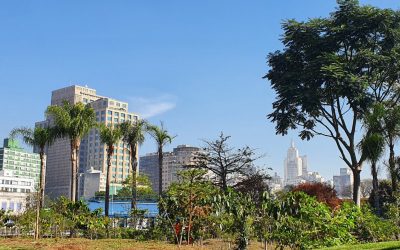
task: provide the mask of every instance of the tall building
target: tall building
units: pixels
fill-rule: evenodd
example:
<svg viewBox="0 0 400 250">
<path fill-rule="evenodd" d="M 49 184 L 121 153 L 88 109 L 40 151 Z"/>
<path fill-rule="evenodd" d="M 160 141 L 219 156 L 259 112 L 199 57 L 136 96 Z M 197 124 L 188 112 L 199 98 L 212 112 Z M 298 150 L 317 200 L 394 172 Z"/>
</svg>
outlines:
<svg viewBox="0 0 400 250">
<path fill-rule="evenodd" d="M 112 126 L 124 121 L 136 121 L 139 119 L 137 115 L 128 111 L 128 103 L 106 97 L 97 95 L 96 90 L 86 87 L 75 85 L 53 91 L 51 99 L 51 105 L 61 105 L 65 101 L 75 104 L 79 102 L 90 105 L 95 110 L 97 122 Z M 70 197 L 71 174 L 70 147 L 68 138 L 56 140 L 54 144 L 48 147 L 46 154 L 47 158 L 46 185 L 45 190 L 46 194 L 52 198 L 56 198 L 60 196 Z M 81 175 L 84 175 L 91 169 L 101 171 L 104 175 L 106 171 L 106 147 L 100 143 L 100 137 L 98 129 L 92 129 L 81 141 L 79 160 L 79 174 L 81 177 L 79 194 L 83 196 L 85 184 L 81 181 L 86 179 Z M 111 183 L 121 183 L 128 175 L 130 171 L 130 162 L 129 149 L 127 145 L 121 141 L 116 145 L 111 167 L 112 175 Z M 36 126 L 48 126 L 52 120 L 48 120 L 36 123 Z M 99 185 L 99 191 L 103 191 L 103 185 Z"/>
<path fill-rule="evenodd" d="M 193 161 L 194 154 L 200 150 L 200 148 L 194 147 L 187 145 L 179 145 L 170 152 L 164 152 L 163 156 L 162 189 L 163 191 L 167 189 L 172 183 L 178 181 L 178 177 L 177 173 L 182 170 L 183 170 L 183 166 L 191 165 Z M 158 153 L 150 153 L 140 157 L 140 172 L 148 176 L 152 184 L 152 188 L 155 193 L 158 193 L 159 189 L 159 176 L 158 157 Z"/>
<path fill-rule="evenodd" d="M 340 175 L 336 176 L 333 176 L 333 185 L 339 197 L 343 198 L 347 198 L 351 197 L 352 188 L 353 182 L 353 175 L 351 171 L 347 168 L 340 168 Z"/>
<path fill-rule="evenodd" d="M 4 139 L 4 144 L 2 148 L 0 148 L 0 170 L 11 171 L 13 176 L 17 177 L 26 178 L 32 178 L 38 184 L 40 173 L 40 159 L 39 154 L 33 153 L 29 153 L 25 151 L 19 146 L 17 140 Z"/>
<path fill-rule="evenodd" d="M 298 177 L 302 175 L 303 169 L 302 159 L 299 155 L 297 148 L 295 146 L 293 140 L 287 152 L 287 156 L 284 161 L 284 184 L 287 185 L 296 185 L 298 182 Z"/>
<path fill-rule="evenodd" d="M 312 172 L 308 171 L 308 159 L 306 155 L 300 157 L 298 151 L 295 146 L 293 140 L 287 152 L 287 156 L 284 162 L 284 185 L 297 185 L 301 183 L 310 182 L 325 182 L 324 178 L 317 172 Z"/>
<path fill-rule="evenodd" d="M 30 193 L 35 192 L 35 183 L 34 179 L 27 177 L 18 177 L 13 175 L 14 171 L 12 170 L 4 169 L 0 171 L 0 201 L 1 209 L 5 211 L 9 211 L 14 214 L 22 213 L 25 210 Z"/>
</svg>

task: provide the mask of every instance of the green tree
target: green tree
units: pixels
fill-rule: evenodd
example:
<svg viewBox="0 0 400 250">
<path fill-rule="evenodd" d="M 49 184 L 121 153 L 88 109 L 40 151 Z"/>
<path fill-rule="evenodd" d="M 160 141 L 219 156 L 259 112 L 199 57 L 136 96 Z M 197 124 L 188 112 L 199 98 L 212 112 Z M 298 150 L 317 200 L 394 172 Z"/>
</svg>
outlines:
<svg viewBox="0 0 400 250">
<path fill-rule="evenodd" d="M 34 237 L 36 241 L 40 236 L 39 227 L 40 229 L 40 211 L 43 207 L 44 197 L 45 175 L 46 171 L 45 156 L 45 151 L 46 147 L 52 144 L 56 136 L 57 132 L 54 128 L 44 127 L 35 127 L 34 129 L 26 128 L 16 128 L 11 131 L 10 136 L 11 140 L 17 136 L 21 136 L 23 141 L 27 144 L 33 147 L 37 147 L 39 151 L 40 161 L 40 169 L 38 191 L 38 195 L 36 209 L 35 233 Z"/>
<path fill-rule="evenodd" d="M 109 208 L 110 192 L 111 170 L 112 157 L 114 153 L 115 145 L 116 144 L 122 139 L 122 133 L 121 129 L 117 126 L 118 127 L 107 126 L 103 124 L 100 128 L 100 139 L 101 143 L 105 144 L 107 148 L 107 162 L 106 181 L 105 204 L 105 216 L 109 217 Z"/>
<path fill-rule="evenodd" d="M 219 191 L 208 181 L 204 179 L 206 171 L 198 169 L 189 169 L 178 172 L 178 182 L 172 183 L 166 192 L 164 198 L 159 200 L 160 215 L 168 215 L 168 218 L 174 221 L 179 220 L 181 226 L 176 236 L 179 245 L 183 236 L 188 244 L 193 240 L 201 239 L 202 235 L 209 224 L 206 220 L 211 219 L 210 215 L 212 212 L 212 199 Z M 175 227 L 171 229 L 175 231 Z"/>
<path fill-rule="evenodd" d="M 168 134 L 168 132 L 164 127 L 163 123 L 162 121 L 160 127 L 153 125 L 149 125 L 148 127 L 148 131 L 149 133 L 157 143 L 158 160 L 159 174 L 159 188 L 158 192 L 161 197 L 162 194 L 162 177 L 163 157 L 163 148 L 167 143 L 171 143 L 172 141 L 175 137 Z"/>
<path fill-rule="evenodd" d="M 151 200 L 156 199 L 157 196 L 151 187 L 151 183 L 147 175 L 138 174 L 136 179 L 137 185 L 137 196 L 138 200 L 149 199 Z M 123 182 L 123 187 L 117 191 L 117 197 L 123 199 L 128 197 L 132 197 L 132 188 L 131 188 L 133 184 L 132 181 L 133 180 L 132 175 L 129 175 Z"/>
<path fill-rule="evenodd" d="M 120 124 L 120 126 L 123 136 L 123 141 L 129 145 L 130 150 L 130 154 L 132 173 L 132 184 L 131 188 L 132 192 L 131 209 L 136 211 L 137 207 L 137 176 L 138 170 L 137 172 L 138 162 L 138 150 L 139 146 L 144 142 L 145 138 L 145 133 L 147 126 L 147 122 L 144 120 L 138 120 L 133 122 L 129 121 L 126 121 Z"/>
<path fill-rule="evenodd" d="M 385 142 L 383 137 L 380 134 L 376 133 L 369 134 L 367 133 L 360 143 L 360 147 L 362 152 L 362 156 L 364 156 L 366 160 L 370 161 L 371 165 L 371 169 L 373 188 L 372 192 L 374 193 L 374 206 L 379 215 L 381 213 L 380 206 L 379 196 L 378 194 L 379 184 L 377 167 L 377 163 L 380 158 L 383 154 L 385 146 Z"/>
<path fill-rule="evenodd" d="M 59 136 L 69 138 L 71 156 L 70 154 L 71 166 L 71 193 L 70 195 L 71 201 L 76 202 L 78 195 L 78 175 L 77 175 L 79 163 L 79 151 L 82 137 L 88 134 L 91 129 L 97 126 L 95 112 L 93 108 L 80 102 L 73 105 L 66 101 L 64 101 L 62 106 L 53 105 L 48 107 L 46 111 L 47 116 L 54 120 L 56 129 L 59 133 Z"/>
<path fill-rule="evenodd" d="M 357 153 L 357 133 L 359 129 L 360 120 L 371 103 L 389 101 L 397 104 L 400 94 L 396 91 L 399 80 L 399 71 L 397 63 L 400 59 L 400 17 L 399 12 L 387 9 L 380 9 L 369 6 L 360 6 L 357 0 L 338 0 L 339 7 L 326 18 L 317 18 L 302 22 L 287 20 L 282 25 L 284 32 L 282 40 L 284 50 L 269 54 L 268 59 L 270 69 L 264 78 L 270 80 L 271 84 L 277 95 L 277 99 L 273 104 L 273 111 L 267 117 L 276 124 L 276 133 L 284 135 L 291 129 L 300 129 L 299 136 L 303 139 L 310 139 L 315 135 L 321 135 L 332 139 L 338 148 L 341 158 L 352 171 L 354 180 L 353 191 L 353 201 L 360 206 L 360 176 L 363 160 Z"/>
</svg>

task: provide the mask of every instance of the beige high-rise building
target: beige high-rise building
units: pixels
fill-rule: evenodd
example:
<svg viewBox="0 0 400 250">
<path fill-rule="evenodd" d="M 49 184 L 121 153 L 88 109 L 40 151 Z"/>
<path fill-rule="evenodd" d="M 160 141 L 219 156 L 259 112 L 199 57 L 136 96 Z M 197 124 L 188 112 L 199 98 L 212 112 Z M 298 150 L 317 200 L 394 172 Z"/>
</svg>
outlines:
<svg viewBox="0 0 400 250">
<path fill-rule="evenodd" d="M 65 101 L 75 104 L 79 102 L 90 105 L 95 109 L 97 122 L 112 126 L 124 121 L 137 121 L 138 115 L 128 112 L 128 103 L 97 95 L 96 90 L 85 87 L 73 85 L 69 87 L 63 88 L 52 92 L 51 105 L 60 105 Z M 62 196 L 70 197 L 71 173 L 70 146 L 68 138 L 56 140 L 54 144 L 47 149 L 47 160 L 46 183 L 45 193 L 52 198 L 56 198 Z M 81 176 L 90 169 L 99 170 L 105 173 L 106 169 L 106 147 L 101 144 L 99 132 L 97 129 L 93 129 L 81 141 L 79 161 L 79 172 Z M 125 143 L 121 142 L 116 145 L 111 167 L 112 175 L 111 183 L 121 183 L 128 175 L 130 171 L 130 164 L 129 149 Z M 83 181 L 80 181 L 79 190 L 79 194 L 83 195 L 85 186 Z M 40 126 L 49 124 L 51 120 L 41 121 L 35 125 Z M 104 185 L 99 185 L 99 191 L 103 191 Z"/>
<path fill-rule="evenodd" d="M 183 170 L 183 166 L 188 166 L 194 164 L 194 159 L 195 153 L 200 151 L 200 148 L 187 145 L 179 145 L 170 152 L 164 152 L 163 156 L 162 183 L 162 189 L 163 191 L 167 190 L 171 183 L 178 181 L 178 172 Z M 152 188 L 155 193 L 158 193 L 159 181 L 158 154 L 156 153 L 150 153 L 140 157 L 140 172 L 148 176 L 152 184 Z"/>
</svg>

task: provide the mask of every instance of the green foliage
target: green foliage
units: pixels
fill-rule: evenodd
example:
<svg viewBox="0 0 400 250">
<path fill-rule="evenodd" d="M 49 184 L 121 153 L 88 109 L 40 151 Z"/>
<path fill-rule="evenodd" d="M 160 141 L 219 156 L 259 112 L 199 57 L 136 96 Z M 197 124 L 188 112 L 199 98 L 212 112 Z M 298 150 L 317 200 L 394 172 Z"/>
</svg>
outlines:
<svg viewBox="0 0 400 250">
<path fill-rule="evenodd" d="M 214 216 L 212 214 L 212 200 L 218 192 L 218 189 L 203 178 L 207 171 L 196 169 L 189 169 L 178 173 L 179 178 L 179 182 L 171 184 L 164 197 L 159 202 L 160 215 L 164 220 L 165 223 L 169 224 L 171 230 L 178 222 L 179 231 L 179 235 L 175 235 L 175 240 L 179 242 L 180 238 L 184 238 L 188 243 L 194 240 L 198 240 L 207 236 L 211 229 Z"/>
<path fill-rule="evenodd" d="M 355 234 L 359 241 L 366 242 L 374 242 L 395 240 L 397 235 L 399 231 L 398 225 L 395 225 L 392 221 L 381 218 L 375 215 L 368 206 L 363 206 L 357 218 L 357 226 L 355 230 Z M 393 216 L 394 221 L 396 216 Z"/>
<path fill-rule="evenodd" d="M 355 222 L 357 209 L 344 205 L 343 210 L 332 213 L 329 207 L 304 193 L 300 192 L 287 192 L 280 200 L 275 200 L 265 197 L 262 209 L 259 215 L 260 216 L 256 224 L 258 224 L 258 235 L 269 241 L 273 241 L 281 248 L 287 247 L 305 249 L 336 245 L 342 244 L 356 241 L 350 232 L 355 226 Z"/>
</svg>

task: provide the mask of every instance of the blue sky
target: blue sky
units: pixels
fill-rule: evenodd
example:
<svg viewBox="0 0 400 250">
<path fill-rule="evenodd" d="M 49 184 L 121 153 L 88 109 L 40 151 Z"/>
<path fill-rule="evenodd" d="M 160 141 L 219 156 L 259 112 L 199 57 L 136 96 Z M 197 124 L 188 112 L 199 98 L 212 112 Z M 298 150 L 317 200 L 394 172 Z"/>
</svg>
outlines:
<svg viewBox="0 0 400 250">
<path fill-rule="evenodd" d="M 143 113 L 152 122 L 163 120 L 172 134 L 179 135 L 168 149 L 180 144 L 202 145 L 201 139 L 212 139 L 217 137 L 220 131 L 232 136 L 232 145 L 240 147 L 246 145 L 257 148 L 259 153 L 268 155 L 258 164 L 272 168 L 279 173 L 283 174 L 283 160 L 292 137 L 302 154 L 308 154 L 310 169 L 319 172 L 329 180 L 345 164 L 338 158 L 338 151 L 330 140 L 323 138 L 316 138 L 310 141 L 301 141 L 294 132 L 285 137 L 275 135 L 274 126 L 265 117 L 270 112 L 274 94 L 269 88 L 269 83 L 261 78 L 268 70 L 266 59 L 267 54 L 281 48 L 280 39 L 282 20 L 292 18 L 299 20 L 315 17 L 327 16 L 337 6 L 334 0 L 237 1 L 233 0 L 174 1 L 11 1 L 2 0 L 0 4 L 0 106 L 4 107 L 0 124 L 0 139 L 6 137 L 11 129 L 18 126 L 33 126 L 34 122 L 43 119 L 43 112 L 50 102 L 50 94 L 52 90 L 74 84 L 85 85 L 97 89 L 99 94 L 130 102 L 130 111 Z M 370 0 L 361 2 L 381 7 L 399 9 L 400 2 L 391 0 Z M 149 137 L 142 148 L 140 154 L 155 151 L 155 146 Z M 368 176 L 369 168 L 365 165 L 364 176 Z"/>
</svg>

